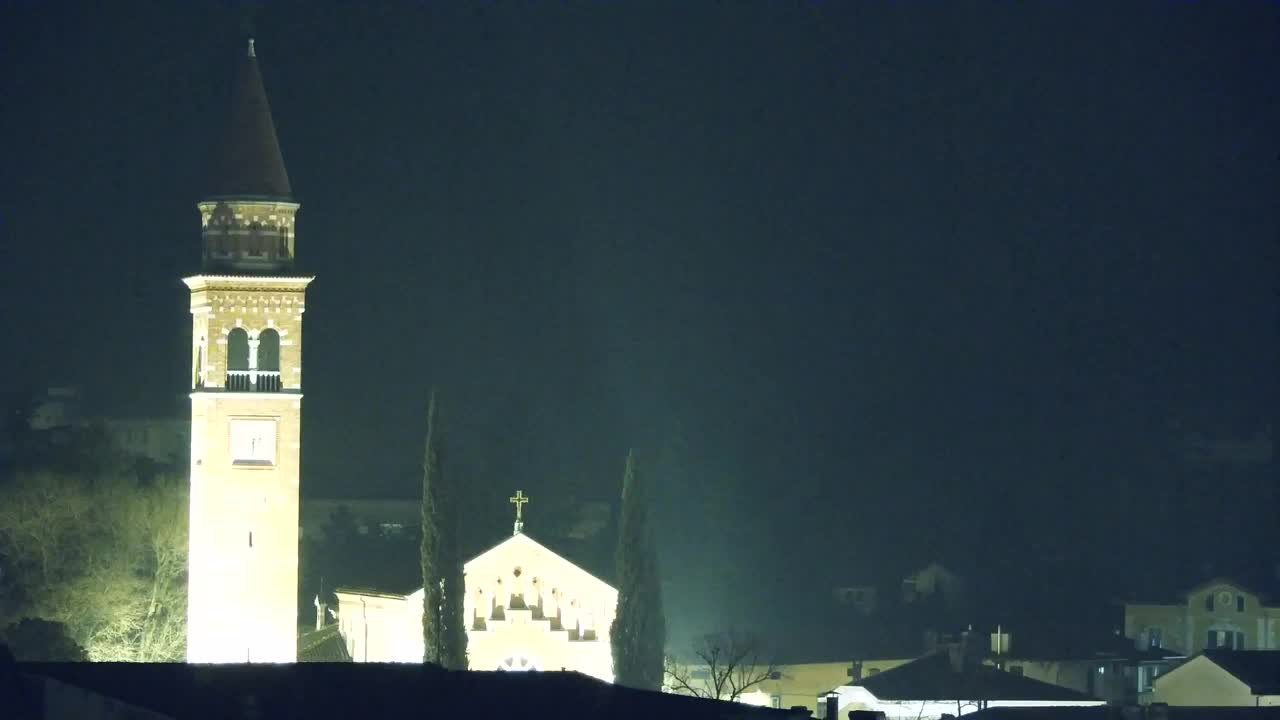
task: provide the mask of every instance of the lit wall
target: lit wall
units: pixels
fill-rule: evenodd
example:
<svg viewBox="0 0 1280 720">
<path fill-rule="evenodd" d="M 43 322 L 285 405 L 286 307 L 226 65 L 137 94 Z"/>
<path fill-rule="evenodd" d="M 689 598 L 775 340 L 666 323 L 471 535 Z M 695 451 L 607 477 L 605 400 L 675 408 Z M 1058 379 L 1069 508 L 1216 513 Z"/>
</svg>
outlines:
<svg viewBox="0 0 1280 720">
<path fill-rule="evenodd" d="M 524 535 L 517 535 L 464 565 L 467 593 L 463 612 L 468 624 L 468 666 L 474 670 L 571 670 L 612 682 L 612 661 L 608 630 L 614 616 L 618 593 L 611 587 Z M 421 662 L 423 655 L 421 622 L 422 590 L 403 596 L 348 589 L 337 590 L 339 627 L 355 662 Z"/>
<path fill-rule="evenodd" d="M 297 642 L 297 567 L 298 563 L 301 346 L 303 292 L 311 278 L 196 276 L 184 280 L 191 290 L 192 338 L 192 391 L 188 589 L 188 661 L 198 663 L 295 662 Z M 278 391 L 229 391 L 225 389 L 229 334 L 237 328 L 246 329 L 252 343 L 259 332 L 269 327 L 280 335 Z M 251 457 L 245 454 L 247 438 L 255 450 Z M 245 437 L 245 428 L 253 429 L 254 438 Z"/>
<path fill-rule="evenodd" d="M 1204 656 L 1199 656 L 1188 661 L 1171 672 L 1155 679 L 1152 700 L 1178 706 L 1253 706 L 1260 703 L 1247 685 Z"/>
<path fill-rule="evenodd" d="M 769 705 L 775 704 L 782 709 L 803 705 L 813 711 L 817 711 L 817 699 L 819 695 L 849 682 L 852 661 L 786 664 L 777 666 L 778 678 L 764 681 L 753 689 L 769 697 Z M 862 670 L 865 676 L 892 669 L 910 661 L 915 658 L 862 660 Z"/>
<path fill-rule="evenodd" d="M 1125 605 L 1125 634 L 1141 649 L 1148 649 L 1151 629 L 1157 629 L 1161 638 L 1161 646 L 1189 656 L 1206 649 L 1209 630 L 1218 629 L 1241 633 L 1245 644 L 1244 649 L 1280 649 L 1280 607 L 1265 605 L 1258 596 L 1228 581 L 1221 580 L 1203 584 L 1186 594 L 1181 602 L 1174 604 L 1132 603 Z"/>
</svg>

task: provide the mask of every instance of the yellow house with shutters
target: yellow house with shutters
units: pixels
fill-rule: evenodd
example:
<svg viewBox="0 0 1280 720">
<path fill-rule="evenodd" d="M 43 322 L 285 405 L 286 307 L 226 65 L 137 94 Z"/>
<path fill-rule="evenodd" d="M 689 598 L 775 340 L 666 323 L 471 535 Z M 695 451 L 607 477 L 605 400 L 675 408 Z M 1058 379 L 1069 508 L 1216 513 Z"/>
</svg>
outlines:
<svg viewBox="0 0 1280 720">
<path fill-rule="evenodd" d="M 1219 649 L 1252 650 L 1280 650 L 1280 607 L 1269 603 L 1264 596 L 1229 578 L 1215 578 L 1184 592 L 1177 603 L 1126 603 L 1125 608 L 1125 636 L 1133 640 L 1139 649 L 1165 648 L 1189 656 L 1207 650 Z"/>
</svg>

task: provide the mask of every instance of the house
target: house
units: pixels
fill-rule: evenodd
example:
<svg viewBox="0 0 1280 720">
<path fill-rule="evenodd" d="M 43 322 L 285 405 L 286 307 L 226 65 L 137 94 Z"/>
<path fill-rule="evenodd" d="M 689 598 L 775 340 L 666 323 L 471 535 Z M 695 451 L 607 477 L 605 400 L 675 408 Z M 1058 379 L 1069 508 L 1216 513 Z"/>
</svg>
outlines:
<svg viewBox="0 0 1280 720">
<path fill-rule="evenodd" d="M 299 523 L 301 538 L 319 541 L 324 539 L 326 529 L 335 513 L 347 513 L 357 532 L 363 535 L 371 534 L 390 537 L 416 532 L 421 522 L 422 504 L 420 498 L 404 499 L 303 499 L 300 503 Z"/>
<path fill-rule="evenodd" d="M 985 653 L 983 662 L 1004 671 L 1063 687 L 1113 703 L 1136 703 L 1150 692 L 1153 679 L 1175 666 L 1185 658 L 1175 653 L 1157 648 L 1139 650 L 1126 640 L 1115 636 L 1091 634 L 1081 630 L 1070 636 L 1060 628 L 1042 626 L 1017 637 L 1007 630 L 992 633 L 989 653 Z"/>
<path fill-rule="evenodd" d="M 608 584 L 525 534 L 518 522 L 515 534 L 465 563 L 464 615 L 467 631 L 467 657 L 471 670 L 577 670 L 603 680 L 613 680 L 612 657 L 608 633 L 616 609 L 617 591 Z M 357 662 L 421 662 L 423 656 L 422 613 L 424 593 L 420 585 L 411 592 L 384 592 L 354 588 L 337 589 L 339 627 L 351 658 Z"/>
<path fill-rule="evenodd" d="M 103 429 L 110 440 L 119 450 L 131 457 L 146 460 L 159 465 L 184 466 L 189 461 L 190 443 L 190 420 L 161 418 L 106 418 L 101 421 Z"/>
<path fill-rule="evenodd" d="M 1183 592 L 1175 603 L 1136 602 L 1125 604 L 1124 634 L 1140 649 L 1156 648 L 1173 650 L 1185 656 L 1191 656 L 1201 651 L 1221 648 L 1241 650 L 1280 650 L 1280 606 L 1269 604 L 1266 597 L 1229 578 L 1218 577 Z"/>
<path fill-rule="evenodd" d="M 1207 650 L 1164 675 L 1156 678 L 1153 699 L 1172 706 L 1280 706 L 1280 651 L 1272 650 L 1235 651 L 1227 650 Z"/>
<path fill-rule="evenodd" d="M 900 718 L 918 720 L 965 714 L 985 707 L 1086 706 L 1103 705 L 1102 701 L 1076 691 L 1007 672 L 967 658 L 961 648 L 952 648 L 946 651 L 935 652 L 903 665 L 834 689 L 825 694 L 824 702 L 819 702 L 817 718 L 827 718 L 833 709 L 843 718 L 847 712 L 856 710 L 882 712 L 887 719 Z"/>
<path fill-rule="evenodd" d="M 832 596 L 838 605 L 851 608 L 861 615 L 872 615 L 888 610 L 934 603 L 941 609 L 954 610 L 962 605 L 965 595 L 964 580 L 940 563 L 932 562 L 904 576 L 884 576 L 875 580 L 869 578 L 858 584 L 837 587 L 833 589 Z"/>
<path fill-rule="evenodd" d="M 805 662 L 777 664 L 771 676 L 754 687 L 743 698 L 744 702 L 780 708 L 789 708 L 803 706 L 814 712 L 818 711 L 819 698 L 829 689 L 865 677 L 874 676 L 912 661 L 915 657 L 889 658 L 819 662 Z"/>
<path fill-rule="evenodd" d="M 905 604 L 912 604 L 935 598 L 940 598 L 947 607 L 952 608 L 962 603 L 965 593 L 965 585 L 963 579 L 939 563 L 933 562 L 902 579 L 900 591 L 901 601 Z"/>
</svg>

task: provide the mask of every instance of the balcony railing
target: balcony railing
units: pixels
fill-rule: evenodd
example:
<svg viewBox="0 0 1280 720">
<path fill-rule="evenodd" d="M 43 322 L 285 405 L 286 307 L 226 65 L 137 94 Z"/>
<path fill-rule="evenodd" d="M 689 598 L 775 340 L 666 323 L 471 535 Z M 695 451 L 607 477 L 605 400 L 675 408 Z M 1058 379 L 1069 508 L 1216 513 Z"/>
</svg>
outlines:
<svg viewBox="0 0 1280 720">
<path fill-rule="evenodd" d="M 278 392 L 282 389 L 280 371 L 248 370 L 227 370 L 226 390 L 234 392 Z"/>
</svg>

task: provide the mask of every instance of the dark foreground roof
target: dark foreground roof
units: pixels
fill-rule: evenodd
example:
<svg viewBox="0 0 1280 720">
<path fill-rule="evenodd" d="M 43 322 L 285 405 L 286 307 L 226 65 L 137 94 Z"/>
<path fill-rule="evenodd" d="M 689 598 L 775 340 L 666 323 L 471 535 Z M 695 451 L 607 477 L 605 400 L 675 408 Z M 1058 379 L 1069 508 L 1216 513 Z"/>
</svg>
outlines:
<svg viewBox="0 0 1280 720">
<path fill-rule="evenodd" d="M 1221 650 L 1207 650 L 1202 654 L 1210 660 L 1250 687 L 1251 693 L 1255 695 L 1280 695 L 1280 650 L 1245 650 L 1241 651 Z"/>
<path fill-rule="evenodd" d="M 966 720 L 1151 720 L 1161 716 L 1154 708 L 1130 708 L 1114 706 L 1075 707 L 999 708 L 992 708 L 965 715 Z M 1272 707 L 1185 707 L 1172 706 L 1158 709 L 1167 720 L 1280 720 L 1280 706 Z"/>
<path fill-rule="evenodd" d="M 850 684 L 865 688 L 881 700 L 900 700 L 907 701 L 960 699 L 969 700 L 1084 701 L 1096 699 L 1070 689 L 1000 670 L 970 659 L 957 673 L 947 652 L 936 652 L 898 667 Z"/>
<path fill-rule="evenodd" d="M 471 718 L 662 718 L 784 720 L 791 712 L 619 687 L 569 672 L 518 673 L 446 671 L 430 665 L 360 664 L 234 665 L 208 666 L 174 664 L 87 663 L 19 663 L 17 669 L 25 675 L 50 677 L 139 707 L 183 719 L 258 717 L 276 720 L 338 718 L 466 717 Z"/>
</svg>

